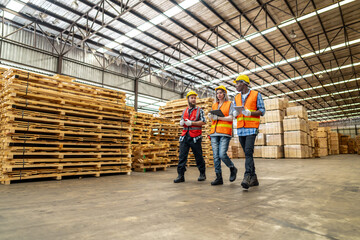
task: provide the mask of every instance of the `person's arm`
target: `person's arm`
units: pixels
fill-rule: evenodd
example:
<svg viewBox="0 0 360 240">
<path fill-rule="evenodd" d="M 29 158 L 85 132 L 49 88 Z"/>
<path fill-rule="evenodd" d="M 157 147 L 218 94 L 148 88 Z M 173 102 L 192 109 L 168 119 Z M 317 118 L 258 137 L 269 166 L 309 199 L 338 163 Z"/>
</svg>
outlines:
<svg viewBox="0 0 360 240">
<path fill-rule="evenodd" d="M 202 126 L 206 124 L 206 121 L 203 109 L 200 109 L 200 114 L 199 119 L 200 117 L 199 121 L 196 121 L 192 122 L 192 125 L 197 126 Z"/>
<path fill-rule="evenodd" d="M 265 112 L 265 107 L 264 102 L 260 93 L 258 93 L 257 102 L 257 108 L 259 109 L 253 112 L 251 112 L 251 116 L 264 116 Z"/>
<path fill-rule="evenodd" d="M 235 104 L 231 103 L 229 111 L 229 116 L 225 117 L 218 117 L 218 120 L 226 121 L 231 122 L 233 121 L 233 117 L 234 105 Z"/>
</svg>

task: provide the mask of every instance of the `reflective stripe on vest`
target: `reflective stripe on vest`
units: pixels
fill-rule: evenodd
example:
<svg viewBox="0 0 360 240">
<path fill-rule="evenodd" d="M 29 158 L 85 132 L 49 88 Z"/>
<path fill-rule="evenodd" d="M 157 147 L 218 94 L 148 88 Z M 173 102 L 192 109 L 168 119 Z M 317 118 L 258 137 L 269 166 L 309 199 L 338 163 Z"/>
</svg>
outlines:
<svg viewBox="0 0 360 240">
<path fill-rule="evenodd" d="M 244 116 L 244 115 L 240 113 L 237 117 L 237 128 L 243 128 L 241 127 L 248 128 L 258 128 L 260 123 L 260 116 Z M 252 112 L 258 111 L 257 110 L 257 102 L 258 92 L 256 91 L 250 90 L 250 92 L 245 102 L 244 107 Z M 236 106 L 243 106 L 241 94 L 240 92 L 239 94 L 235 96 L 235 100 Z"/>
<path fill-rule="evenodd" d="M 198 107 L 196 107 L 191 113 L 189 117 L 189 108 L 187 107 L 183 112 L 182 117 L 185 121 L 187 119 L 191 121 L 198 121 L 200 117 L 200 110 L 202 110 Z M 202 127 L 196 126 L 192 126 L 194 125 L 187 127 L 189 126 L 184 125 L 183 130 L 181 136 L 184 136 L 189 131 L 190 138 L 191 137 L 196 137 L 201 135 L 202 133 Z M 194 110 L 196 114 L 194 116 Z"/>
<path fill-rule="evenodd" d="M 232 122 L 218 120 L 216 121 L 212 121 L 211 129 L 210 134 L 217 133 L 226 134 L 231 136 L 232 134 Z M 229 116 L 230 107 L 231 105 L 231 101 L 225 101 L 220 108 L 225 117 Z M 212 109 L 213 110 L 217 110 L 219 105 L 217 102 L 213 104 Z"/>
</svg>

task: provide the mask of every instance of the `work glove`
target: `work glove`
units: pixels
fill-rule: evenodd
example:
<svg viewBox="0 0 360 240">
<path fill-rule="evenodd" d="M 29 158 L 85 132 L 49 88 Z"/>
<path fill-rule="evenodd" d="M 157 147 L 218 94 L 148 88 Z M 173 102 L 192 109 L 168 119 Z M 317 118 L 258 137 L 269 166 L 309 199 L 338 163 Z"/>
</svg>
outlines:
<svg viewBox="0 0 360 240">
<path fill-rule="evenodd" d="M 247 109 L 246 109 L 242 111 L 242 114 L 245 116 L 251 116 L 251 111 Z"/>
<path fill-rule="evenodd" d="M 184 126 L 185 122 L 184 120 L 180 120 L 180 126 Z"/>
<path fill-rule="evenodd" d="M 233 112 L 233 117 L 236 118 L 239 114 L 239 112 L 235 110 Z"/>
<path fill-rule="evenodd" d="M 215 121 L 219 120 L 218 119 L 218 116 L 216 115 L 212 115 L 212 119 Z"/>
<path fill-rule="evenodd" d="M 191 121 L 187 119 L 185 122 L 185 125 L 190 126 L 192 125 L 192 121 Z"/>
<path fill-rule="evenodd" d="M 211 121 L 212 119 L 212 114 L 210 113 L 208 113 L 208 117 Z"/>
</svg>

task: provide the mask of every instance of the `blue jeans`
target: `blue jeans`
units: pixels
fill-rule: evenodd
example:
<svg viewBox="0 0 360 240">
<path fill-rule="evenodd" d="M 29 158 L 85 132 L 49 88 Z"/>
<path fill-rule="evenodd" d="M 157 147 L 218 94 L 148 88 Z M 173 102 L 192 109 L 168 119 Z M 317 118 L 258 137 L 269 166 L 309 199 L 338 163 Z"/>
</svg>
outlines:
<svg viewBox="0 0 360 240">
<path fill-rule="evenodd" d="M 229 144 L 231 137 L 221 136 L 211 136 L 211 143 L 213 152 L 215 171 L 217 173 L 221 173 L 221 159 L 225 164 L 226 166 L 230 168 L 235 166 L 234 165 L 230 158 L 228 157 L 227 152 Z"/>
</svg>

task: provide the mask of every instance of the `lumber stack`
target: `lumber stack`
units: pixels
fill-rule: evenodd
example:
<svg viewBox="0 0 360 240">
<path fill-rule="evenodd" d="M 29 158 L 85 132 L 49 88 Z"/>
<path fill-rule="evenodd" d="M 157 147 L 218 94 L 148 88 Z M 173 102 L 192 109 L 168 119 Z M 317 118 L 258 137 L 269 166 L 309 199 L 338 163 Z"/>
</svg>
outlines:
<svg viewBox="0 0 360 240">
<path fill-rule="evenodd" d="M 145 145 L 150 144 L 150 139 L 151 135 L 152 125 L 154 118 L 152 114 L 148 114 L 144 113 L 134 112 L 131 119 L 132 129 L 132 133 L 131 138 L 132 136 L 131 142 L 132 146 Z"/>
<path fill-rule="evenodd" d="M 125 94 L 120 92 L 74 82 L 73 79 L 64 76 L 56 75 L 51 77 L 13 69 L 8 69 L 1 76 L 1 118 L 0 179 L 1 183 L 9 184 L 12 180 L 20 180 L 42 178 L 53 178 L 60 179 L 65 176 L 90 175 L 99 176 L 106 173 L 131 173 L 130 120 L 133 110 L 125 105 Z"/>
<path fill-rule="evenodd" d="M 134 171 L 140 172 L 153 171 L 162 170 L 166 170 L 168 162 L 166 152 L 169 146 L 168 144 L 163 144 L 159 143 L 157 144 L 151 144 L 136 146 L 133 150 L 133 163 L 132 165 L 134 169 Z"/>
<path fill-rule="evenodd" d="M 356 149 L 358 154 L 360 155 L 360 135 L 357 135 L 355 139 Z"/>
<path fill-rule="evenodd" d="M 167 102 L 165 106 L 159 108 L 159 112 L 160 116 L 164 118 L 173 120 L 178 127 L 178 136 L 180 136 L 183 128 L 179 124 L 182 114 L 184 110 L 188 105 L 187 99 L 178 99 L 171 101 Z M 208 137 L 210 133 L 211 126 L 211 122 L 207 118 L 207 124 L 203 126 L 203 131 L 202 146 L 204 159 L 207 166 L 213 166 L 213 157 L 210 139 Z M 198 98 L 197 101 L 197 106 L 202 108 L 206 117 L 211 108 L 214 100 L 213 98 L 206 98 L 202 99 Z M 191 151 L 188 158 L 188 166 L 196 166 L 195 158 Z"/>
</svg>

